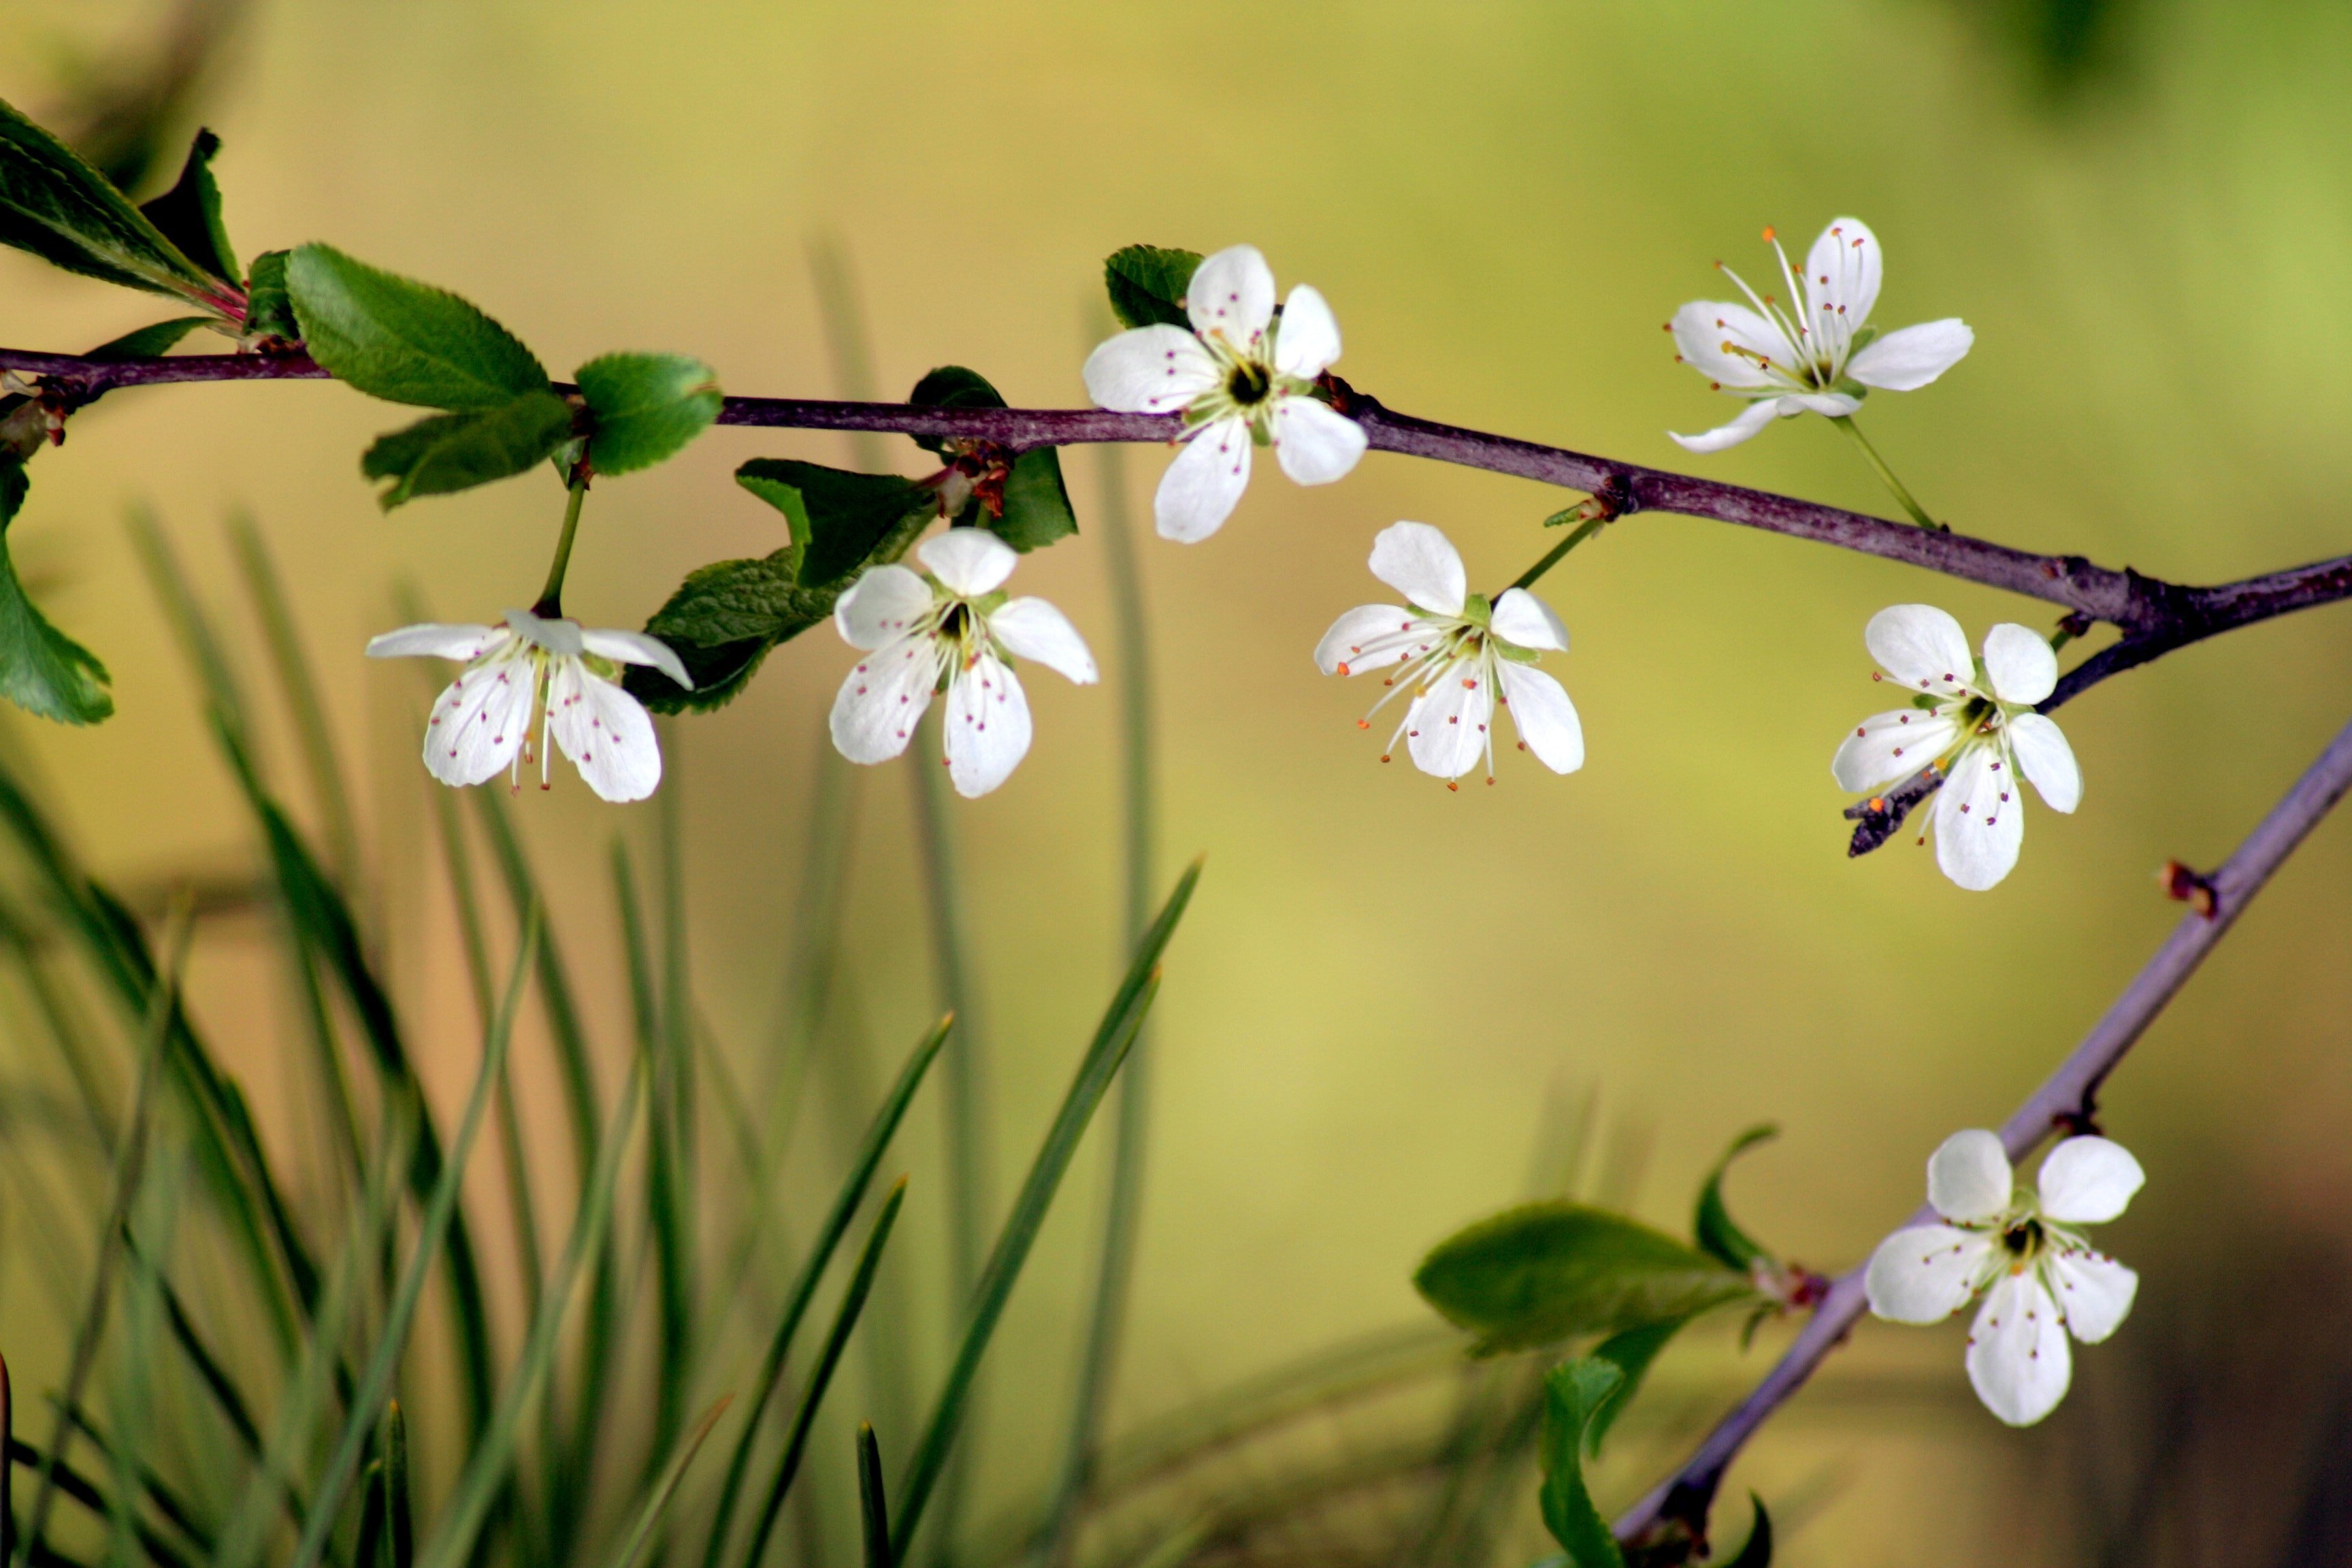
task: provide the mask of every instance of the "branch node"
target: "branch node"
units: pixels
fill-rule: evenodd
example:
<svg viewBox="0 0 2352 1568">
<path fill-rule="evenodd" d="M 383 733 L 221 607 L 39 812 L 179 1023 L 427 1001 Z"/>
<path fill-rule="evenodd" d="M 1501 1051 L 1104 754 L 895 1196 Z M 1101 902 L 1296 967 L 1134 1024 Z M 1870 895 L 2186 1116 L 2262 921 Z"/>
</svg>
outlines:
<svg viewBox="0 0 2352 1568">
<path fill-rule="evenodd" d="M 1857 822 L 1849 844 L 1848 858 L 1857 858 L 1883 847 L 1901 830 L 1909 813 L 1940 788 L 1947 776 L 1937 764 L 1930 765 L 1888 790 L 1860 801 L 1843 810 L 1844 818 Z"/>
<path fill-rule="evenodd" d="M 2097 1110 L 2094 1093 L 2087 1092 L 2079 1108 L 2060 1110 L 2053 1114 L 2052 1122 L 2062 1137 L 2090 1136 L 2104 1136 L 2103 1130 L 2097 1119 Z"/>
<path fill-rule="evenodd" d="M 2216 918 L 2220 911 L 2221 904 L 2218 888 L 2210 878 L 2194 870 L 2178 859 L 2168 860 L 2156 875 L 2167 899 L 2188 903 L 2208 921 Z"/>
</svg>

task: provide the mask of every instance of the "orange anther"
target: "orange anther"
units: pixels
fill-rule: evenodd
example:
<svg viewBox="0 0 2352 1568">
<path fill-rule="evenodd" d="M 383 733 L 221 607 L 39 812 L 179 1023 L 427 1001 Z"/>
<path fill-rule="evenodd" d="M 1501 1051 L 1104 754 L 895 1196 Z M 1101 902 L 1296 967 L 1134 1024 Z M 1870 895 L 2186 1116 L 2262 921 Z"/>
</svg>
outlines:
<svg viewBox="0 0 2352 1568">
<path fill-rule="evenodd" d="M 1762 238 L 1764 242 L 1769 243 L 1774 241 L 1776 237 L 1776 228 L 1771 226 L 1767 226 L 1762 232 Z"/>
</svg>

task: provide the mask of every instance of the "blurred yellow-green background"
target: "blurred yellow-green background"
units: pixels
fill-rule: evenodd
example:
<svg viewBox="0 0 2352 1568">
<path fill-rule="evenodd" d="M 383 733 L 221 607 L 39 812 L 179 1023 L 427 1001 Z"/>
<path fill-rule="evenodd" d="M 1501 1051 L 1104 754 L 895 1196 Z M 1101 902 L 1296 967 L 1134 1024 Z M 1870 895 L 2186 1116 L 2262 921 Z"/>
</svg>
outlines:
<svg viewBox="0 0 2352 1568">
<path fill-rule="evenodd" d="M 1083 402 L 1101 257 L 1125 243 L 1260 246 L 1285 286 L 1311 281 L 1347 333 L 1338 371 L 1391 407 L 1846 505 L 1887 510 L 1856 457 L 1818 420 L 1777 425 L 1748 447 L 1690 459 L 1667 430 L 1705 428 L 1733 410 L 1674 362 L 1659 326 L 1725 260 L 1754 278 L 1759 229 L 1806 240 L 1852 212 L 1889 254 L 1883 324 L 1962 316 L 1976 350 L 1936 387 L 1879 396 L 1863 423 L 1925 503 L 1956 527 L 2200 583 L 2337 553 L 2352 542 L 2352 14 L 2317 0 L 1555 0 L 1458 5 L 647 4 L 643 0 L 275 0 L 241 15 L 194 105 L 220 135 L 231 233 L 247 255 L 324 237 L 381 265 L 458 289 L 515 329 L 558 373 L 613 348 L 676 350 L 713 363 L 730 392 L 838 392 L 810 247 L 847 259 L 887 395 L 946 363 L 983 370 L 1014 404 Z M 1828 775 L 1840 729 L 1872 710 L 1861 628 L 1906 599 L 1948 607 L 1977 632 L 2049 608 L 1810 545 L 1663 515 L 1615 526 L 1547 580 L 1574 650 L 1551 661 L 1583 714 L 1589 762 L 1559 779 L 1507 754 L 1497 785 L 1451 792 L 1405 769 L 1354 723 L 1373 693 L 1319 677 L 1307 653 L 1328 620 L 1381 592 L 1363 568 L 1372 534 L 1402 517 L 1444 528 L 1477 581 L 1507 581 L 1541 550 L 1560 494 L 1376 453 L 1343 483 L 1303 491 L 1264 467 L 1213 540 L 1141 545 L 1158 682 L 1163 878 L 1204 854 L 1207 872 L 1168 964 L 1135 1322 L 1113 1428 L 1343 1337 L 1424 1315 L 1407 1280 L 1421 1253 L 1465 1220 L 1519 1197 L 1582 1095 L 1637 1212 L 1671 1227 L 1734 1132 L 1776 1120 L 1785 1136 L 1735 1179 L 1750 1227 L 1792 1256 L 1843 1268 L 1919 1199 L 1925 1155 L 1963 1126 L 1995 1124 L 2073 1043 L 2179 914 L 2151 873 L 2221 858 L 2346 718 L 2352 627 L 2339 610 L 2246 630 L 2117 679 L 2063 716 L 2088 786 L 2080 813 L 2034 804 L 2019 871 L 1984 895 L 1961 893 L 1907 839 L 1860 862 Z M 2001 1429 L 1965 1395 L 1958 1324 L 1938 1331 L 1868 1326 L 1735 1471 L 1727 1495 L 1805 1498 L 1789 1563 L 2082 1561 L 2126 1483 L 2101 1478 L 2156 1396 L 2102 1362 L 2288 1343 L 2247 1299 L 2303 1301 L 2340 1326 L 2352 1246 L 2352 835 L 2325 826 L 2117 1076 L 2104 1111 L 2150 1173 L 2136 1210 L 2102 1238 L 2143 1268 L 2138 1316 L 2042 1432 Z M 114 675 L 118 716 L 86 732 L 10 717 L 7 743 L 37 762 L 103 874 L 137 887 L 250 865 L 253 837 L 140 568 L 126 509 L 152 506 L 203 594 L 236 604 L 223 519 L 247 508 L 290 584 L 359 780 L 370 901 L 438 1104 L 461 1096 L 478 1047 L 415 757 L 415 671 L 359 657 L 408 584 L 445 617 L 486 618 L 527 600 L 544 569 L 562 496 L 537 477 L 377 514 L 356 455 L 403 416 L 316 384 L 121 393 L 77 420 L 9 538 L 49 613 Z M 1037 742 L 1003 789 L 956 805 L 987 1030 L 1000 1194 L 1041 1131 L 1119 959 L 1117 708 L 1109 689 L 1031 680 Z M 696 976 L 712 1037 L 756 1079 L 770 1037 L 821 740 L 848 650 L 821 628 L 782 649 L 726 710 L 668 730 Z M 571 577 L 569 610 L 591 625 L 635 626 L 698 564 L 782 542 L 774 516 L 730 478 L 751 456 L 850 462 L 842 437 L 719 429 L 662 469 L 598 486 Z M 936 1008 L 910 814 L 908 766 L 861 774 L 846 929 L 856 1026 L 826 1048 L 896 1054 Z M 1090 1152 L 1021 1288 L 992 1376 L 982 1516 L 1039 1483 L 1029 1452 L 1057 1443 L 1100 1187 Z M 627 1006 L 608 910 L 606 846 L 651 846 L 656 809 L 601 805 L 563 768 L 520 802 L 617 1072 Z M 39 116 L 136 58 L 165 21 L 158 8 L 0 0 L 0 94 Z M 251 922 L 207 927 L 191 970 L 273 1137 L 290 1027 Z M 0 341 L 78 350 L 154 317 L 149 302 L 0 254 Z M 1109 665 L 1097 454 L 1066 457 L 1083 533 L 1019 574 L 1069 612 Z M 2290 1551 L 2294 1488 L 2216 1504 L 2180 1561 L 2255 1561 Z M 2352 1362 L 2230 1361 L 2209 1402 L 2325 1410 Z M 1786 1338 L 1770 1327 L 1740 1362 L 1727 1333 L 1669 1360 L 1661 1378 L 1726 1402 Z M 906 1268 L 938 1274 L 937 1127 L 919 1107 L 900 1162 L 915 1171 Z M 1629 1447 L 1599 1472 L 1608 1499 L 1629 1498 L 1669 1455 Z M 937 1373 L 944 1330 L 919 1311 L 908 1351 L 918 1384 Z M 1147 521 L 1162 454 L 1127 454 L 1129 510 Z M 9 1333 L 38 1340 L 45 1297 L 0 1285 Z M 2330 1442 L 2323 1415 L 2295 1415 L 2283 1474 Z"/>
</svg>

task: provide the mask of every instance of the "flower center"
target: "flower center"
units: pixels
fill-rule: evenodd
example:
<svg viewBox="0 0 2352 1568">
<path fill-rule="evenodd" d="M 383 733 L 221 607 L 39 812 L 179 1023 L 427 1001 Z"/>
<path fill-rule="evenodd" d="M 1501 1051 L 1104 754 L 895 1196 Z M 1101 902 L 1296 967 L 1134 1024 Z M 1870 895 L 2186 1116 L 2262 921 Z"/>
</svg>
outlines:
<svg viewBox="0 0 2352 1568">
<path fill-rule="evenodd" d="M 1251 408 L 1263 402 L 1270 394 L 1273 383 L 1271 374 L 1265 365 L 1244 358 L 1236 362 L 1227 374 L 1226 392 L 1235 403 L 1245 408 Z"/>
<path fill-rule="evenodd" d="M 2037 1218 L 2027 1216 L 2013 1222 L 2004 1228 L 2000 1237 L 2000 1245 L 2014 1263 L 2021 1264 L 2031 1260 L 2042 1249 L 2044 1240 L 2043 1227 Z"/>
</svg>

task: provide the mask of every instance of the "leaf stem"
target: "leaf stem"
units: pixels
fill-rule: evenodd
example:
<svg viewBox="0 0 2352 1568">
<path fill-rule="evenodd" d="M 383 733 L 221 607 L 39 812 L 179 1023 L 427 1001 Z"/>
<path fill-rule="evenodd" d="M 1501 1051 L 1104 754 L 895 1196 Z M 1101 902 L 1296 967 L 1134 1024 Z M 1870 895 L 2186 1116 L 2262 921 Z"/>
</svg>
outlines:
<svg viewBox="0 0 2352 1568">
<path fill-rule="evenodd" d="M 1832 416 L 1830 422 L 1840 428 L 1855 442 L 1868 461 L 1902 507 L 1921 528 L 1944 532 L 1949 532 L 1948 526 L 1935 521 L 1913 497 L 1851 416 Z"/>
<path fill-rule="evenodd" d="M 1579 516 L 1585 521 L 1513 582 L 1511 588 L 1527 589 L 1568 554 L 1613 520 L 1613 515 L 1604 511 L 1596 515 L 1590 510 L 1593 504 L 1588 501 L 1548 518 L 1544 525 L 1549 527 Z"/>
<path fill-rule="evenodd" d="M 568 487 L 568 500 L 562 527 L 549 574 L 531 613 L 544 618 L 559 618 L 562 614 L 561 598 L 589 479 L 583 464 L 574 468 Z"/>
</svg>

